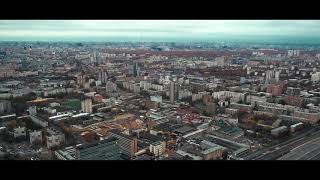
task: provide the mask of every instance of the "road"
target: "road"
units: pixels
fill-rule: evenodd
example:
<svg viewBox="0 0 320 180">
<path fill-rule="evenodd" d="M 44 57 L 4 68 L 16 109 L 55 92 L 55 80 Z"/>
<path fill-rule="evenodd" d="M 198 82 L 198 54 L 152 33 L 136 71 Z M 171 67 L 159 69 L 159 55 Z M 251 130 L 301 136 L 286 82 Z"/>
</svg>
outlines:
<svg viewBox="0 0 320 180">
<path fill-rule="evenodd" d="M 288 153 L 293 149 L 303 144 L 319 137 L 320 137 L 320 127 L 318 126 L 315 127 L 296 136 L 292 138 L 278 144 L 274 145 L 270 147 L 267 147 L 257 151 L 250 154 L 243 159 L 248 160 L 275 160 Z"/>
</svg>

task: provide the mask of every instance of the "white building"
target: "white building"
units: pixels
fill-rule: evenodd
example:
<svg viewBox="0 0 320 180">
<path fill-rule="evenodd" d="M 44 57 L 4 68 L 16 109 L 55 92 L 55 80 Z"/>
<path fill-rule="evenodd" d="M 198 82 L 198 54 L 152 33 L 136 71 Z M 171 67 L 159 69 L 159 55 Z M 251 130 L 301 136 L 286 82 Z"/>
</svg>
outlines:
<svg viewBox="0 0 320 180">
<path fill-rule="evenodd" d="M 273 79 L 274 79 L 275 75 L 275 71 L 273 70 L 268 70 L 267 72 L 266 70 L 266 75 L 265 84 L 270 84 Z"/>
<path fill-rule="evenodd" d="M 166 144 L 167 143 L 163 142 L 158 141 L 160 142 L 151 143 L 149 147 L 150 152 L 153 154 L 157 157 L 165 153 L 166 145 Z"/>
<path fill-rule="evenodd" d="M 13 129 L 13 134 L 14 138 L 25 137 L 26 137 L 26 128 L 24 127 L 19 127 L 21 126 L 18 127 Z"/>
<path fill-rule="evenodd" d="M 320 72 L 317 72 L 311 75 L 311 81 L 314 82 L 319 82 L 320 80 Z"/>
<path fill-rule="evenodd" d="M 233 102 L 239 102 L 240 100 L 244 101 L 245 99 L 245 95 L 243 93 L 228 91 L 220 91 L 218 92 L 214 92 L 213 95 L 214 99 L 219 99 L 219 100 L 223 98 L 230 98 L 230 101 Z"/>
<path fill-rule="evenodd" d="M 162 85 L 154 84 L 151 83 L 146 81 L 140 81 L 140 88 L 142 88 L 144 90 L 148 90 L 153 89 L 157 91 L 163 91 L 163 87 Z"/>
</svg>

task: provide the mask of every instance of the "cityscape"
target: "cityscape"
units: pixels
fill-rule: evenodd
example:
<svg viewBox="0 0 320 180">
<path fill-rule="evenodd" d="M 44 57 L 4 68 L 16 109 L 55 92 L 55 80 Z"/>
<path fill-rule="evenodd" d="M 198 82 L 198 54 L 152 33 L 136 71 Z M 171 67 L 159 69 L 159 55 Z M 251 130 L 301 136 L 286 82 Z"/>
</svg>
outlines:
<svg viewBox="0 0 320 180">
<path fill-rule="evenodd" d="M 0 20 L 0 160 L 7 160 L 166 160 L 320 160 L 320 35 L 320 21 L 294 20 L 246 20 L 191 20 L 104 20 L 63 20 Z"/>
</svg>

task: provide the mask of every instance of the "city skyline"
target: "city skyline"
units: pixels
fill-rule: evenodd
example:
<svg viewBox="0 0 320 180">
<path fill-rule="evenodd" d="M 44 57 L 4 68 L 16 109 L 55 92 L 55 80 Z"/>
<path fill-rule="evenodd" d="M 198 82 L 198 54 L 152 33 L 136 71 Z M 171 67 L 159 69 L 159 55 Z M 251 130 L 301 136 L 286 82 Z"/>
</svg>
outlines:
<svg viewBox="0 0 320 180">
<path fill-rule="evenodd" d="M 247 41 L 270 42 L 301 42 L 302 40 L 306 43 L 316 43 L 320 42 L 320 36 L 316 34 L 320 31 L 320 20 L 0 20 L 0 38 L 4 41 L 192 41 L 213 41 L 217 40 L 224 41 Z"/>
</svg>

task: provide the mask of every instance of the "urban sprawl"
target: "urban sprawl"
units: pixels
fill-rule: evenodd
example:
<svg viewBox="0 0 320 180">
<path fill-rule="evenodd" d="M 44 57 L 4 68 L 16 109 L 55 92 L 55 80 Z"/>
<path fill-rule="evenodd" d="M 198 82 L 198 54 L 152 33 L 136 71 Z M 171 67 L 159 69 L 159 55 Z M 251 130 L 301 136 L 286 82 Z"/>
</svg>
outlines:
<svg viewBox="0 0 320 180">
<path fill-rule="evenodd" d="M 0 159 L 27 160 L 307 160 L 320 159 L 320 82 L 320 49 L 312 47 L 268 46 L 234 46 L 226 44 L 188 43 L 109 43 L 1 42 L 0 47 Z"/>
</svg>

